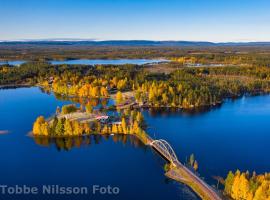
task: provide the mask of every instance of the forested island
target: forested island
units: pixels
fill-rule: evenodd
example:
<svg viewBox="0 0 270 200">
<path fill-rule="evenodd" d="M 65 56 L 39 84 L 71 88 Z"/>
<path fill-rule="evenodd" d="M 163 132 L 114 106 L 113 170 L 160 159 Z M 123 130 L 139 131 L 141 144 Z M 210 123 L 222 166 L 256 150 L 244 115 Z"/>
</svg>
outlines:
<svg viewBox="0 0 270 200">
<path fill-rule="evenodd" d="M 61 112 L 57 110 L 57 114 L 53 118 L 49 120 L 45 120 L 44 116 L 39 116 L 34 123 L 32 132 L 33 136 L 54 137 L 72 137 L 89 135 L 94 134 L 130 134 L 137 135 L 143 142 L 145 139 L 145 134 L 144 130 L 145 124 L 143 116 L 140 111 L 126 109 L 119 114 L 121 115 L 114 117 L 104 114 L 98 113 L 94 114 L 93 108 L 89 109 L 89 105 L 86 106 L 83 111 L 78 108 L 75 105 L 71 104 L 62 107 Z"/>
</svg>

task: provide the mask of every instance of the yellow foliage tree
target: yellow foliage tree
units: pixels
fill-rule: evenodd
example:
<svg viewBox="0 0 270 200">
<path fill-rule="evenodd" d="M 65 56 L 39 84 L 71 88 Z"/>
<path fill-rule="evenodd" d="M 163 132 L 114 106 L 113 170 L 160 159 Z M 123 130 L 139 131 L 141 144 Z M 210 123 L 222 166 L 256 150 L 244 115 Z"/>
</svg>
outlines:
<svg viewBox="0 0 270 200">
<path fill-rule="evenodd" d="M 129 133 L 127 132 L 127 128 L 126 119 L 125 118 L 122 118 L 121 122 L 123 133 L 125 134 Z"/>
<path fill-rule="evenodd" d="M 108 126 L 106 124 L 102 129 L 101 133 L 104 134 L 109 134 L 110 133 L 109 130 Z"/>
<path fill-rule="evenodd" d="M 118 129 L 116 124 L 113 124 L 112 127 L 112 133 L 118 133 Z"/>
<path fill-rule="evenodd" d="M 42 125 L 43 124 L 45 123 L 45 118 L 43 116 L 39 116 L 34 123 L 33 128 L 33 134 L 36 135 L 42 134 L 42 128 L 43 130 Z"/>
<path fill-rule="evenodd" d="M 65 134 L 71 136 L 73 133 L 72 125 L 70 121 L 68 119 L 65 121 L 64 128 Z"/>
<path fill-rule="evenodd" d="M 121 92 L 119 90 L 116 95 L 116 102 L 117 104 L 121 104 L 123 101 L 123 96 Z"/>
</svg>

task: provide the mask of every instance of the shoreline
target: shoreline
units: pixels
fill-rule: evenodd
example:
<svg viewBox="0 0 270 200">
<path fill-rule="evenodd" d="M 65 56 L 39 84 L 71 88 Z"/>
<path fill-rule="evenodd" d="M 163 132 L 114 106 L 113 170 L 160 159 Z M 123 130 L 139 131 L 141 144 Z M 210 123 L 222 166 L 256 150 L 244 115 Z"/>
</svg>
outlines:
<svg viewBox="0 0 270 200">
<path fill-rule="evenodd" d="M 23 88 L 23 87 L 27 88 L 36 86 L 38 85 L 33 84 L 25 83 L 23 84 L 10 84 L 0 85 L 0 89 L 10 89 Z"/>
<path fill-rule="evenodd" d="M 258 96 L 269 95 L 270 91 L 256 91 L 252 93 L 247 93 L 242 95 L 230 96 L 224 98 L 220 101 L 216 102 L 212 104 L 208 104 L 199 106 L 193 106 L 186 108 L 185 108 L 178 106 L 172 106 L 168 105 L 168 106 L 161 105 L 159 106 L 149 105 L 149 103 L 145 103 L 141 105 L 137 102 L 133 100 L 128 104 L 118 105 L 114 105 L 116 110 L 119 109 L 124 109 L 128 108 L 135 109 L 174 109 L 184 111 L 190 111 L 200 109 L 216 107 L 221 106 L 225 101 L 230 100 L 235 100 L 244 97 L 249 97 Z M 10 89 L 23 88 L 38 87 L 42 89 L 46 88 L 45 87 L 39 84 L 33 84 L 25 83 L 23 84 L 14 84 L 0 85 L 0 90 L 3 89 Z M 103 96 L 95 97 L 89 97 L 91 98 L 86 97 L 82 97 L 67 95 L 59 93 L 53 92 L 55 91 L 50 90 L 50 92 L 69 98 L 80 98 L 89 99 L 94 98 L 109 99 L 116 100 L 116 96 L 115 93 L 110 93 L 108 97 L 101 97 Z M 134 98 L 134 91 L 125 91 L 127 92 L 123 92 L 124 99 L 126 94 L 127 93 L 128 93 L 127 98 L 130 99 Z"/>
</svg>

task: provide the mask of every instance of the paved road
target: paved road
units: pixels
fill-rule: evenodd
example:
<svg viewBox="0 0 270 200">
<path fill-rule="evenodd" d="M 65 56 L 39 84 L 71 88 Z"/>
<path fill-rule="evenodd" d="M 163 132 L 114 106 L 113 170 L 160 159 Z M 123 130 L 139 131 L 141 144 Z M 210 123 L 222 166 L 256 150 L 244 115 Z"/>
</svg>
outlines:
<svg viewBox="0 0 270 200">
<path fill-rule="evenodd" d="M 204 194 L 208 196 L 210 200 L 222 200 L 222 199 L 213 189 L 213 188 L 206 183 L 195 174 L 186 167 L 181 163 L 178 160 L 178 163 L 176 163 L 176 167 L 180 169 L 180 168 L 186 172 L 189 176 L 190 181 L 191 181 L 197 185 L 203 192 L 204 190 Z"/>
<path fill-rule="evenodd" d="M 158 145 L 153 144 L 153 140 L 154 141 L 151 137 L 147 136 L 147 141 L 148 145 L 152 146 L 152 148 L 154 147 L 156 151 L 157 151 L 168 160 L 172 162 L 179 171 L 178 170 L 174 170 L 175 176 L 174 174 L 174 179 L 178 179 L 176 180 L 179 181 L 183 180 L 183 177 L 181 174 L 180 170 L 183 170 L 188 176 L 189 177 L 184 177 L 187 181 L 187 182 L 191 182 L 197 186 L 201 190 L 204 195 L 208 197 L 208 199 L 215 200 L 222 200 L 222 199 L 211 186 L 210 186 L 194 173 L 180 162 L 177 160 L 171 161 L 171 156 L 166 154 L 168 153 L 166 152 L 165 152 L 163 148 Z"/>
</svg>

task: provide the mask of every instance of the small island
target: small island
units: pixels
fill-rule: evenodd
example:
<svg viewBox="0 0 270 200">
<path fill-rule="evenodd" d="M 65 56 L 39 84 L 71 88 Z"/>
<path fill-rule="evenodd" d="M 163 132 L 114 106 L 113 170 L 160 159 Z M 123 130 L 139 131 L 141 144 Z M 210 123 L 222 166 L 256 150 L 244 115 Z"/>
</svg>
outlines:
<svg viewBox="0 0 270 200">
<path fill-rule="evenodd" d="M 68 137 L 81 136 L 93 134 L 130 134 L 137 135 L 141 140 L 145 140 L 145 133 L 143 127 L 145 127 L 145 124 L 143 116 L 141 112 L 135 110 L 131 110 L 127 109 L 122 112 L 120 112 L 118 116 L 111 115 L 111 116 L 105 113 L 95 112 L 91 109 L 89 111 L 89 105 L 84 108 L 88 111 L 82 111 L 73 104 L 68 105 L 64 105 L 61 110 L 58 108 L 56 112 L 57 114 L 49 120 L 45 120 L 44 116 L 39 116 L 34 123 L 32 132 L 33 136 L 54 137 Z"/>
</svg>

